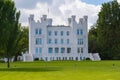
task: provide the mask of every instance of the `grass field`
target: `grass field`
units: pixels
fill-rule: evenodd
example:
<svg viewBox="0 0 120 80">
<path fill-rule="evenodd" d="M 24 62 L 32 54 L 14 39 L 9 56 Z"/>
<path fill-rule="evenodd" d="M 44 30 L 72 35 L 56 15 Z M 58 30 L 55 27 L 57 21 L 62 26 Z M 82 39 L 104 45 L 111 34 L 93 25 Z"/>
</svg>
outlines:
<svg viewBox="0 0 120 80">
<path fill-rule="evenodd" d="M 11 67 L 10 69 L 6 68 L 6 64 L 4 63 L 0 63 L 0 80 L 120 80 L 120 61 L 101 61 L 97 62 L 87 61 L 54 61 L 48 62 L 38 61 L 36 62 L 17 62 L 11 63 Z"/>
</svg>

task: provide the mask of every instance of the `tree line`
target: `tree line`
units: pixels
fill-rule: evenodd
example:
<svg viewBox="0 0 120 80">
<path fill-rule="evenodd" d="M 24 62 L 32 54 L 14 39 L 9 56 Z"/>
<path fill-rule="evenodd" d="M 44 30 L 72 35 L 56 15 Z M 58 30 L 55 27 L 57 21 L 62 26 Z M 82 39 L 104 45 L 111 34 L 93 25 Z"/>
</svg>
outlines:
<svg viewBox="0 0 120 80">
<path fill-rule="evenodd" d="M 118 0 L 114 0 L 112 1 L 111 1 L 107 3 L 102 4 L 101 10 L 98 15 L 98 19 L 96 24 L 92 26 L 90 30 L 89 31 L 89 52 L 92 53 L 97 53 L 95 52 L 99 53 L 101 58 L 105 60 L 107 60 L 120 59 L 120 4 L 116 1 Z"/>
</svg>

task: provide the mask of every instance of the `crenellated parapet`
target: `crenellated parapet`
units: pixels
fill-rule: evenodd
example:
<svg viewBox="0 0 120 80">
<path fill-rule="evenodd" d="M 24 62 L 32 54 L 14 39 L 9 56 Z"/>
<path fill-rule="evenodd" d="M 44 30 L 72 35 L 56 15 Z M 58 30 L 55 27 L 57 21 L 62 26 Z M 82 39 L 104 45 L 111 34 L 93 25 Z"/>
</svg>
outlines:
<svg viewBox="0 0 120 80">
<path fill-rule="evenodd" d="M 88 16 L 84 16 L 83 18 L 79 18 L 79 22 L 77 23 L 76 18 L 76 16 L 74 15 L 72 15 L 71 18 L 68 18 L 68 24 L 69 26 L 73 26 L 74 23 L 78 24 L 79 25 L 85 25 L 87 22 Z"/>
<path fill-rule="evenodd" d="M 39 20 L 36 22 L 35 21 L 34 19 L 34 15 L 33 14 L 29 16 L 31 17 L 28 18 L 30 24 L 31 23 L 34 22 L 36 23 L 44 23 L 48 25 L 52 25 L 52 19 L 51 18 L 47 18 L 47 15 L 43 15 L 40 19 L 40 22 Z"/>
</svg>

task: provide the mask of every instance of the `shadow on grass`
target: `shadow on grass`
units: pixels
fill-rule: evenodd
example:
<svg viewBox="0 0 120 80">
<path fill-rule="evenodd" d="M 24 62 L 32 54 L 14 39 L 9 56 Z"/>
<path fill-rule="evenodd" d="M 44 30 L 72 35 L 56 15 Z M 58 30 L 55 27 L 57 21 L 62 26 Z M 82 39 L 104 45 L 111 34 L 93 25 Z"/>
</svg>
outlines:
<svg viewBox="0 0 120 80">
<path fill-rule="evenodd" d="M 9 72 L 13 71 L 26 72 L 44 72 L 55 71 L 59 71 L 63 69 L 60 67 L 41 67 L 39 68 L 0 68 L 0 71 L 11 71 Z"/>
</svg>

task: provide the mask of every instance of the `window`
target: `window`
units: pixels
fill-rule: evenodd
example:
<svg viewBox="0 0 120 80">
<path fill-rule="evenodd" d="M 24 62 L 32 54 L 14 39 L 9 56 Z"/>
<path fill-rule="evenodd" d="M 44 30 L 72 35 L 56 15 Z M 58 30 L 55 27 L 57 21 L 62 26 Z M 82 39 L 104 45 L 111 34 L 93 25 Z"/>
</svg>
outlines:
<svg viewBox="0 0 120 80">
<path fill-rule="evenodd" d="M 67 57 L 65 57 L 65 60 L 67 60 Z"/>
<path fill-rule="evenodd" d="M 78 45 L 83 45 L 83 39 L 78 39 Z"/>
<path fill-rule="evenodd" d="M 83 39 L 80 39 L 80 44 L 83 45 Z"/>
<path fill-rule="evenodd" d="M 83 35 L 83 30 L 81 29 L 77 29 L 77 35 Z"/>
<path fill-rule="evenodd" d="M 35 53 L 38 54 L 38 53 L 42 53 L 42 48 L 40 48 L 36 47 L 35 49 Z"/>
<path fill-rule="evenodd" d="M 71 60 L 73 60 L 73 57 L 71 57 Z"/>
<path fill-rule="evenodd" d="M 69 60 L 71 60 L 71 57 L 69 57 Z"/>
<path fill-rule="evenodd" d="M 56 58 L 58 60 L 59 60 L 57 56 Z"/>
<path fill-rule="evenodd" d="M 40 28 L 39 30 L 39 35 L 41 35 L 42 34 L 42 30 Z"/>
<path fill-rule="evenodd" d="M 41 35 L 42 33 L 42 29 L 37 29 L 36 27 L 35 31 L 35 35 Z"/>
<path fill-rule="evenodd" d="M 48 35 L 51 36 L 52 32 L 50 31 L 48 31 Z"/>
<path fill-rule="evenodd" d="M 59 48 L 55 48 L 55 53 L 59 53 Z"/>
<path fill-rule="evenodd" d="M 65 43 L 64 42 L 62 38 L 61 40 L 61 44 Z"/>
<path fill-rule="evenodd" d="M 77 35 L 79 35 L 79 29 L 77 29 Z"/>
<path fill-rule="evenodd" d="M 53 59 L 54 61 L 54 56 Z"/>
<path fill-rule="evenodd" d="M 39 52 L 38 47 L 35 48 L 35 53 L 38 54 Z"/>
<path fill-rule="evenodd" d="M 80 43 L 80 39 L 79 38 L 77 42 L 79 46 Z"/>
<path fill-rule="evenodd" d="M 78 60 L 78 57 L 76 57 L 75 60 Z"/>
<path fill-rule="evenodd" d="M 63 31 L 61 31 L 61 36 L 63 36 Z"/>
<path fill-rule="evenodd" d="M 67 39 L 67 44 L 69 44 L 69 39 Z"/>
<path fill-rule="evenodd" d="M 83 35 L 83 31 L 84 30 L 80 29 L 80 35 Z"/>
<path fill-rule="evenodd" d="M 55 44 L 57 44 L 57 39 L 55 39 Z"/>
<path fill-rule="evenodd" d="M 83 53 L 83 48 L 81 48 L 81 53 Z"/>
<path fill-rule="evenodd" d="M 59 60 L 61 60 L 61 57 L 59 57 Z"/>
<path fill-rule="evenodd" d="M 53 48 L 48 48 L 48 53 L 53 53 Z"/>
<path fill-rule="evenodd" d="M 83 53 L 83 48 L 78 48 L 77 51 L 79 53 Z"/>
<path fill-rule="evenodd" d="M 35 29 L 35 35 L 38 35 L 38 29 Z"/>
<path fill-rule="evenodd" d="M 80 60 L 82 60 L 82 57 L 80 57 Z"/>
<path fill-rule="evenodd" d="M 39 53 L 42 53 L 42 48 L 39 48 Z"/>
<path fill-rule="evenodd" d="M 58 32 L 56 30 L 54 33 L 56 37 Z"/>
<path fill-rule="evenodd" d="M 45 61 L 48 61 L 48 57 L 45 57 Z"/>
<path fill-rule="evenodd" d="M 65 60 L 64 56 L 63 59 L 64 60 Z"/>
<path fill-rule="evenodd" d="M 42 39 L 40 38 L 36 38 L 36 45 L 41 45 L 42 43 Z"/>
<path fill-rule="evenodd" d="M 52 40 L 50 39 L 48 39 L 48 44 L 51 44 L 52 42 Z"/>
<path fill-rule="evenodd" d="M 65 48 L 61 48 L 61 53 L 65 53 Z"/>
<path fill-rule="evenodd" d="M 66 34 L 67 34 L 68 37 L 69 35 L 69 31 L 68 30 Z"/>
<path fill-rule="evenodd" d="M 71 53 L 71 48 L 67 48 L 67 53 Z"/>
<path fill-rule="evenodd" d="M 80 53 L 80 48 L 77 48 L 77 52 Z"/>
</svg>

